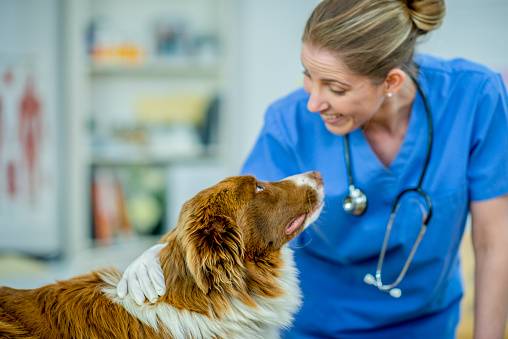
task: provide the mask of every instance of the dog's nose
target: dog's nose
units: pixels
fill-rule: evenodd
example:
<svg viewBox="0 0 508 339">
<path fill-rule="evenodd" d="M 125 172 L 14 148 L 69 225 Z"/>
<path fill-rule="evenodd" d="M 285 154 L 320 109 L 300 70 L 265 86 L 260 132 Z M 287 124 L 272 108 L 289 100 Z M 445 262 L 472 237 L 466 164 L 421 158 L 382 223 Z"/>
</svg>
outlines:
<svg viewBox="0 0 508 339">
<path fill-rule="evenodd" d="M 323 180 L 321 175 L 320 172 L 316 171 L 313 171 L 309 173 L 308 176 L 316 181 L 318 185 L 323 185 Z"/>
</svg>

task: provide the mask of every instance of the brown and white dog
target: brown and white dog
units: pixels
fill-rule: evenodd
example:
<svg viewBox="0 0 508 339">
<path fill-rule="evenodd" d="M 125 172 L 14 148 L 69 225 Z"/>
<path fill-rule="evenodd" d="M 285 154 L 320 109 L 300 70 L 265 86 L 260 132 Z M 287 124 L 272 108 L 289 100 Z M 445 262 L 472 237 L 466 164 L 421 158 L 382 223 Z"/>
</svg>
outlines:
<svg viewBox="0 0 508 339">
<path fill-rule="evenodd" d="M 15 338 L 262 338 L 277 337 L 279 329 L 290 325 L 301 301 L 296 270 L 291 251 L 286 243 L 317 219 L 323 206 L 323 184 L 318 172 L 308 172 L 276 182 L 261 182 L 250 176 L 230 177 L 199 193 L 183 205 L 177 226 L 161 239 L 166 245 L 161 252 L 160 259 L 168 291 L 154 304 L 137 305 L 129 296 L 120 300 L 116 295 L 116 286 L 122 275 L 118 270 L 102 270 L 31 290 L 20 290 L 4 287 L 0 289 L 0 337 Z"/>
</svg>

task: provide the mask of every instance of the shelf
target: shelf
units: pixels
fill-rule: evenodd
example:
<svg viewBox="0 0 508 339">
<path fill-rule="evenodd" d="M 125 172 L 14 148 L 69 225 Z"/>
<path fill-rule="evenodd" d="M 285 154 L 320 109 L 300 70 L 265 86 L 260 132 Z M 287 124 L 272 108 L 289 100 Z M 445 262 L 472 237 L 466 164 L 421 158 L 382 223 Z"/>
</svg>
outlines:
<svg viewBox="0 0 508 339">
<path fill-rule="evenodd" d="M 213 78 L 219 76 L 219 66 L 215 65 L 185 63 L 153 62 L 154 63 L 138 64 L 103 64 L 97 63 L 89 65 L 89 75 L 95 77 L 116 77 L 120 76 L 133 77 L 198 77 Z"/>
<path fill-rule="evenodd" d="M 182 154 L 169 155 L 165 156 L 158 156 L 146 154 L 123 156 L 101 155 L 94 155 L 91 159 L 91 165 L 99 167 L 115 167 L 138 166 L 166 166 L 174 164 L 192 163 L 212 160 L 216 159 L 216 152 L 212 151 L 203 151 L 196 153 L 191 153 L 186 155 Z"/>
<path fill-rule="evenodd" d="M 200 0 L 170 2 L 159 0 L 145 4 L 135 2 L 88 0 L 71 5 L 81 17 L 80 28 L 71 31 L 84 33 L 82 27 L 87 27 L 85 41 L 82 36 L 73 40 L 73 54 L 80 55 L 80 71 L 76 73 L 83 91 L 74 93 L 80 104 L 76 105 L 84 121 L 90 121 L 89 129 L 83 135 L 81 163 L 84 168 L 84 191 L 89 193 L 80 197 L 83 202 L 77 205 L 86 207 L 77 230 L 76 240 L 86 239 L 100 258 L 111 256 L 118 251 L 122 259 L 128 251 L 135 256 L 157 241 L 159 237 L 128 238 L 121 235 L 125 229 L 140 230 L 144 225 L 138 219 L 149 218 L 163 211 L 163 226 L 178 216 L 169 204 L 181 196 L 187 196 L 195 188 L 202 188 L 213 173 L 207 173 L 220 165 L 221 148 L 214 143 L 218 133 L 216 117 L 223 114 L 221 103 L 225 73 L 230 65 L 225 63 L 223 54 L 229 34 L 223 21 L 229 17 L 225 2 Z M 199 174 L 189 183 L 185 180 L 182 187 L 167 183 L 181 168 L 194 170 Z M 105 222 L 96 219 L 96 215 L 112 217 Z M 127 216 L 130 224 L 112 219 Z M 165 230 L 158 221 L 153 233 Z M 185 44 L 185 48 L 170 49 L 172 45 Z M 178 35 L 165 37 L 165 31 Z M 203 111 L 198 118 L 194 111 Z M 127 251 L 132 245 L 139 249 Z"/>
</svg>

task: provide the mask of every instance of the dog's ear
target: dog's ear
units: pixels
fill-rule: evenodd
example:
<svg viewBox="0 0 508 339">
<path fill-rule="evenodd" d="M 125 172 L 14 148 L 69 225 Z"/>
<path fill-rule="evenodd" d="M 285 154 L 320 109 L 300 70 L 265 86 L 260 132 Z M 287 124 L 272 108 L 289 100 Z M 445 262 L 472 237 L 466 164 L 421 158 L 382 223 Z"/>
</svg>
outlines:
<svg viewBox="0 0 508 339">
<path fill-rule="evenodd" d="M 187 223 L 183 237 L 187 265 L 198 286 L 205 294 L 215 289 L 222 293 L 226 293 L 232 289 L 237 290 L 242 288 L 244 283 L 245 267 L 243 259 L 244 255 L 244 246 L 241 234 L 241 231 L 232 219 L 223 215 L 216 215 L 212 208 L 206 208 L 201 210 L 199 214 L 194 214 Z"/>
</svg>

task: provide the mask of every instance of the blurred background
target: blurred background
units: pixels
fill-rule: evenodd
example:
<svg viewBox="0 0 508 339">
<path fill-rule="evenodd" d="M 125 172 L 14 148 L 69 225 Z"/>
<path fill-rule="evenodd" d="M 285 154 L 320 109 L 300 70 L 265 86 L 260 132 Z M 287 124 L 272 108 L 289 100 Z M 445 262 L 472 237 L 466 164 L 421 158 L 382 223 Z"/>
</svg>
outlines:
<svg viewBox="0 0 508 339">
<path fill-rule="evenodd" d="M 181 204 L 201 189 L 226 176 L 237 174 L 261 127 L 264 111 L 269 104 L 302 84 L 301 67 L 299 59 L 300 37 L 306 19 L 318 0 L 263 0 L 0 0 L 0 285 L 31 288 L 101 266 L 114 265 L 122 268 L 174 225 Z M 444 25 L 419 45 L 419 50 L 446 57 L 462 56 L 485 64 L 508 77 L 508 2 L 504 0 L 449 0 Z M 472 286 L 472 257 L 468 233 L 462 247 L 467 290 L 460 337 L 471 338 Z"/>
</svg>

